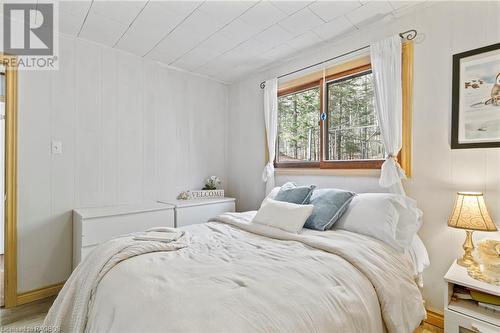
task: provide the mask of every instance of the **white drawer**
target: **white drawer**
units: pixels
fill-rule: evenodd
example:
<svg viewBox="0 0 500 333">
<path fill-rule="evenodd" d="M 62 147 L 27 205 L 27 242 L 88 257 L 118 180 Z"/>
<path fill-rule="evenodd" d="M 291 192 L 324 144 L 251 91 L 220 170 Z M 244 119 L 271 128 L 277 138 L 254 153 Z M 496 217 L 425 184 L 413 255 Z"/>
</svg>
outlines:
<svg viewBox="0 0 500 333">
<path fill-rule="evenodd" d="M 495 333 L 500 332 L 500 327 L 486 322 L 478 319 L 473 318 L 458 312 L 449 309 L 445 309 L 444 333 L 459 333 L 466 332 L 470 331 L 476 333 Z"/>
<path fill-rule="evenodd" d="M 230 201 L 196 206 L 180 207 L 175 207 L 176 215 L 176 227 L 181 227 L 193 224 L 197 224 L 206 223 L 209 219 L 226 212 L 235 212 L 235 205 L 234 201 Z"/>
<path fill-rule="evenodd" d="M 143 231 L 150 228 L 159 226 L 174 227 L 174 213 L 172 209 L 167 210 L 157 211 L 135 213 L 123 215 L 119 215 L 100 217 L 84 220 L 81 227 L 82 229 L 82 247 L 85 247 L 98 244 L 117 236 L 130 233 Z"/>
</svg>

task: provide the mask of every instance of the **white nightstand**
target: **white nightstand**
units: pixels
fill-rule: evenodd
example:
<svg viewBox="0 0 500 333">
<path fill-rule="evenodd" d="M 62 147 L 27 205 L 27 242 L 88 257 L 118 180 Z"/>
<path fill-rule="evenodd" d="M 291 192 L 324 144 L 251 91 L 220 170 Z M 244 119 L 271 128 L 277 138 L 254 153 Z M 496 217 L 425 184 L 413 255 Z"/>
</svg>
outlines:
<svg viewBox="0 0 500 333">
<path fill-rule="evenodd" d="M 159 200 L 160 203 L 164 203 L 172 205 L 175 207 L 175 227 L 181 227 L 193 224 L 199 224 L 207 222 L 211 218 L 215 217 L 220 214 L 227 212 L 235 212 L 235 199 L 233 198 L 224 197 L 224 198 L 197 199 L 189 200 Z"/>
<path fill-rule="evenodd" d="M 174 206 L 172 205 L 157 203 L 147 203 L 143 204 L 118 206 L 86 208 L 73 209 L 73 269 L 98 245 L 117 236 L 130 233 L 143 231 L 153 227 L 163 226 L 174 227 Z"/>
<path fill-rule="evenodd" d="M 455 261 L 449 269 L 444 278 L 446 282 L 444 304 L 445 304 L 444 315 L 444 329 L 445 333 L 467 333 L 471 332 L 492 333 L 496 333 L 500 332 L 500 313 L 491 311 L 478 306 L 474 301 L 468 300 L 452 300 L 453 290 L 453 286 L 457 285 L 477 290 L 491 295 L 500 296 L 500 287 L 474 279 L 468 275 L 466 268 L 459 265 Z"/>
</svg>

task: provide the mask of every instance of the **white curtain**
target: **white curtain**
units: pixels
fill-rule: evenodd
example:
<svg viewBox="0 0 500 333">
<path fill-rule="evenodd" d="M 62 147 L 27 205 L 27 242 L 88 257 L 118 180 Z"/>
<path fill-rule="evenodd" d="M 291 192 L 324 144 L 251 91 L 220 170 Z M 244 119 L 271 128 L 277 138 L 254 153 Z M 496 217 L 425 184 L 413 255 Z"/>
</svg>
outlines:
<svg viewBox="0 0 500 333">
<path fill-rule="evenodd" d="M 400 36 L 394 36 L 374 43 L 370 47 L 372 69 L 374 78 L 375 104 L 375 109 L 379 122 L 380 129 L 386 152 L 386 159 L 383 163 L 379 183 L 383 188 L 389 188 L 392 193 L 405 194 L 401 181 L 406 177 L 397 160 L 398 154 L 402 147 L 402 81 L 401 77 L 402 73 L 402 44 Z"/>
<path fill-rule="evenodd" d="M 277 120 L 278 105 L 277 98 L 278 80 L 276 78 L 265 81 L 264 96 L 264 114 L 266 131 L 267 141 L 267 146 L 269 154 L 269 159 L 263 171 L 262 178 L 265 183 L 266 181 L 266 195 L 275 187 L 274 172 L 274 164 L 276 143 L 278 127 Z"/>
</svg>

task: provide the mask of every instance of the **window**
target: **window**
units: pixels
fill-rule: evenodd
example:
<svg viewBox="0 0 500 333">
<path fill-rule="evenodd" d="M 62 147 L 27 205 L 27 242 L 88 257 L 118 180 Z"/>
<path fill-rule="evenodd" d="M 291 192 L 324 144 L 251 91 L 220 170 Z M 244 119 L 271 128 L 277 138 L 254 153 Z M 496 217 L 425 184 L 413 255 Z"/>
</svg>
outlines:
<svg viewBox="0 0 500 333">
<path fill-rule="evenodd" d="M 278 97 L 278 132 L 277 161 L 286 163 L 289 162 L 320 162 L 320 130 L 318 125 L 320 108 L 320 88 L 317 86 L 282 95 Z"/>
<path fill-rule="evenodd" d="M 325 161 L 372 160 L 383 160 L 385 153 L 377 118 L 374 108 L 373 76 L 371 70 L 360 71 L 352 75 L 343 76 L 326 83 L 327 100 L 325 126 Z"/>
<path fill-rule="evenodd" d="M 374 108 L 374 95 L 373 76 L 368 58 L 362 58 L 326 70 L 326 74 L 318 72 L 286 83 L 278 89 L 278 137 L 275 162 L 276 168 L 300 168 L 377 169 L 381 167 L 385 157 L 385 152 L 377 117 Z M 406 172 L 410 176 L 411 124 L 411 94 L 412 56 L 413 52 L 411 44 L 403 44 L 403 147 L 398 160 Z"/>
</svg>

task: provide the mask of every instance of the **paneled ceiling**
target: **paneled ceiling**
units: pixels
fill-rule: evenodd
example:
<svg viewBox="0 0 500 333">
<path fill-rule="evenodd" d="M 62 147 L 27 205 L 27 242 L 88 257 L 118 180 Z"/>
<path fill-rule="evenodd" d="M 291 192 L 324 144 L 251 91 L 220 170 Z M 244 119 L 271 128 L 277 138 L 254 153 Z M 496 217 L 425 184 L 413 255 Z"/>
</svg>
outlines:
<svg viewBox="0 0 500 333">
<path fill-rule="evenodd" d="M 61 1 L 59 7 L 59 28 L 61 32 L 135 54 L 171 66 L 226 82 L 231 82 L 243 76 L 263 68 L 279 60 L 292 58 L 297 53 L 311 46 L 321 44 L 380 20 L 389 20 L 412 9 L 420 1 L 108 1 L 88 0 L 84 1 Z"/>
</svg>

